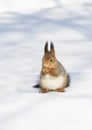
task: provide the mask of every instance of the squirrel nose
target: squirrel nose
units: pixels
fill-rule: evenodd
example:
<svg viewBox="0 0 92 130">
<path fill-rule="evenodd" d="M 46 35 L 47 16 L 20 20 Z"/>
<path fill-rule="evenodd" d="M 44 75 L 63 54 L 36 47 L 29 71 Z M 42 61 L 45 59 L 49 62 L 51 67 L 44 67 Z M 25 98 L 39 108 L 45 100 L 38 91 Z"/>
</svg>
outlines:
<svg viewBox="0 0 92 130">
<path fill-rule="evenodd" d="M 47 63 L 46 65 L 44 62 L 43 66 L 44 68 L 48 68 L 49 67 Z"/>
</svg>

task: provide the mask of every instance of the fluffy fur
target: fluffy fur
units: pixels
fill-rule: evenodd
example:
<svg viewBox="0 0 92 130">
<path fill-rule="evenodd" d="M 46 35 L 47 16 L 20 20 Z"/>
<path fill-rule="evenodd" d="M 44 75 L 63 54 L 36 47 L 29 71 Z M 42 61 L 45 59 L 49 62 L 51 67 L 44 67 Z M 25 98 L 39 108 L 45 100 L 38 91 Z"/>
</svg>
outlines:
<svg viewBox="0 0 92 130">
<path fill-rule="evenodd" d="M 40 88 L 42 89 L 39 91 L 43 93 L 46 92 L 53 90 L 52 91 L 64 92 L 64 88 L 68 86 L 69 82 L 69 77 L 65 69 L 61 63 L 56 59 L 54 47 L 53 43 L 51 41 L 50 50 L 49 52 L 48 49 L 48 41 L 45 45 L 44 50 L 44 55 L 42 61 L 42 67 L 40 77 Z"/>
<path fill-rule="evenodd" d="M 55 90 L 59 88 L 64 88 L 64 87 L 66 83 L 65 77 L 64 77 L 61 75 L 60 75 L 56 77 L 49 75 L 51 74 L 45 74 L 47 75 L 43 76 L 42 77 L 40 80 L 40 86 L 45 89 L 50 90 Z"/>
</svg>

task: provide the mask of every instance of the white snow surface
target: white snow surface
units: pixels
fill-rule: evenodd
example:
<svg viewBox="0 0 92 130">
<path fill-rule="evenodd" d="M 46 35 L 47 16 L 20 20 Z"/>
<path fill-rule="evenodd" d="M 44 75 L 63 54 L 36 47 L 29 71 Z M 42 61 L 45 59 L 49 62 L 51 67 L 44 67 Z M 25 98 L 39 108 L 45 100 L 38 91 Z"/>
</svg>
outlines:
<svg viewBox="0 0 92 130">
<path fill-rule="evenodd" d="M 26 0 L 1 0 L 2 7 L 0 13 L 0 130 L 64 130 L 92 130 L 92 0 L 78 0 L 74 2 L 73 0 L 62 0 L 62 2 L 57 0 L 53 1 L 49 0 L 43 2 L 43 7 L 38 0 L 38 5 L 36 4 L 36 0 L 32 1 Z M 41 68 L 41 64 L 43 53 L 44 44 L 48 39 L 48 42 L 53 41 L 55 46 L 56 54 L 57 59 L 61 62 L 66 69 L 69 74 L 71 79 L 70 87 L 66 88 L 66 92 L 62 93 L 55 92 L 51 92 L 44 94 L 39 93 L 39 89 L 33 88 L 33 85 L 37 84 L 39 80 L 39 76 Z M 32 11 L 29 9 L 31 4 L 34 5 Z M 8 3 L 12 1 L 12 5 Z M 21 5 L 23 2 L 23 6 Z"/>
</svg>

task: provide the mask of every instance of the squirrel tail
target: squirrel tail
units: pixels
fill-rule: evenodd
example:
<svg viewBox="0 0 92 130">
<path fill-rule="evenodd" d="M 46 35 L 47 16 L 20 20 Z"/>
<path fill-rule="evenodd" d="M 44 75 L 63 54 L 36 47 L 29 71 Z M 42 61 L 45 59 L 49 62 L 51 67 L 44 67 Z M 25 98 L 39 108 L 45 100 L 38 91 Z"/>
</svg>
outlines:
<svg viewBox="0 0 92 130">
<path fill-rule="evenodd" d="M 69 87 L 70 86 L 71 78 L 70 80 L 70 75 L 69 74 L 67 75 L 68 81 L 66 87 Z"/>
<path fill-rule="evenodd" d="M 34 88 L 40 88 L 40 86 L 41 85 L 37 84 L 32 87 Z"/>
</svg>

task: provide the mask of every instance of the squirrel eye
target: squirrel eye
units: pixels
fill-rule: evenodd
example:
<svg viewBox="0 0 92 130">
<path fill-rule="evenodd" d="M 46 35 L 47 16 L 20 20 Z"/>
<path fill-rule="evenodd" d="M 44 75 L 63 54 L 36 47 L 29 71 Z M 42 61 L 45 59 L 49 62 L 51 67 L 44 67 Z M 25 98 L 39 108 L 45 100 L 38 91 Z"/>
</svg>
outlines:
<svg viewBox="0 0 92 130">
<path fill-rule="evenodd" d="M 52 62 L 52 59 L 50 59 L 50 62 Z"/>
</svg>

